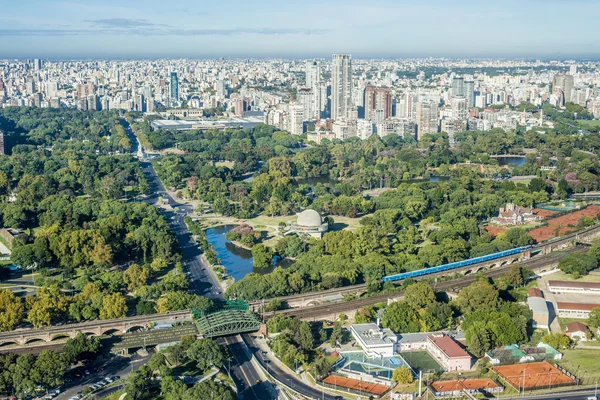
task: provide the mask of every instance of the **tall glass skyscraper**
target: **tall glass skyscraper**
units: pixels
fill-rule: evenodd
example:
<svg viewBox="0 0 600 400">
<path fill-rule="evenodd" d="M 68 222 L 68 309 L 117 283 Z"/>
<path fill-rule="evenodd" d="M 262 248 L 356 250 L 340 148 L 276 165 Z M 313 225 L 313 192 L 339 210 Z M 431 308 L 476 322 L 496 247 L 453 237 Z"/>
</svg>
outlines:
<svg viewBox="0 0 600 400">
<path fill-rule="evenodd" d="M 170 99 L 171 103 L 172 103 L 179 100 L 179 92 L 178 77 L 176 72 L 171 72 L 170 75 Z"/>
</svg>

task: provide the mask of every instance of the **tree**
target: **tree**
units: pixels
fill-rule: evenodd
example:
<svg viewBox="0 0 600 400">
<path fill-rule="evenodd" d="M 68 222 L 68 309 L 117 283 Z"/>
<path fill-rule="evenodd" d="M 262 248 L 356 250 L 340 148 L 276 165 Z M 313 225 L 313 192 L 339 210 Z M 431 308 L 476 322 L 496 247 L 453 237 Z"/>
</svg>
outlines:
<svg viewBox="0 0 600 400">
<path fill-rule="evenodd" d="M 131 373 L 128 377 L 125 386 L 125 391 L 129 397 L 130 397 L 134 400 L 139 400 L 149 398 L 149 391 L 151 383 L 150 379 L 152 372 L 147 365 L 143 365 L 140 369 Z"/>
<path fill-rule="evenodd" d="M 588 321 L 587 322 L 589 326 L 596 328 L 600 327 L 600 307 L 596 307 L 591 310 L 588 317 Z"/>
<path fill-rule="evenodd" d="M 433 290 L 427 283 L 420 282 L 409 285 L 404 291 L 404 301 L 410 306 L 415 309 L 425 308 L 428 306 L 436 303 L 436 298 L 435 294 Z"/>
<path fill-rule="evenodd" d="M 522 267 L 518 265 L 513 265 L 504 277 L 506 281 L 507 284 L 513 287 L 517 287 L 522 286 L 524 282 L 523 275 Z"/>
<path fill-rule="evenodd" d="M 479 358 L 483 357 L 486 351 L 490 349 L 491 345 L 489 335 L 486 329 L 480 329 L 474 328 L 474 332 L 470 333 L 470 338 L 468 346 L 469 351 L 474 355 Z"/>
<path fill-rule="evenodd" d="M 43 350 L 38 356 L 35 362 L 34 367 L 30 374 L 33 381 L 37 382 L 45 387 L 51 388 L 62 384 L 62 380 L 67 367 L 67 363 L 64 357 L 60 354 L 50 350 Z"/>
<path fill-rule="evenodd" d="M 306 351 L 312 350 L 314 346 L 314 340 L 309 322 L 303 321 L 300 325 L 299 339 L 299 343 L 302 349 Z"/>
<path fill-rule="evenodd" d="M 326 357 L 322 356 L 320 356 L 315 359 L 313 363 L 313 367 L 317 377 L 323 377 L 327 375 L 328 375 L 331 370 L 332 366 L 330 362 L 328 361 Z"/>
<path fill-rule="evenodd" d="M 571 339 L 564 334 L 555 332 L 553 333 L 548 333 L 542 337 L 542 342 L 543 342 L 556 349 L 566 349 L 570 347 L 571 343 Z"/>
<path fill-rule="evenodd" d="M 330 337 L 330 343 L 332 347 L 337 347 L 339 342 L 339 344 L 343 344 L 344 335 L 343 334 L 342 327 L 341 323 L 337 322 L 334 325 L 334 327 Z"/>
<path fill-rule="evenodd" d="M 220 367 L 225 357 L 220 347 L 212 340 L 207 338 L 196 340 L 187 351 L 187 357 L 196 362 L 198 370 L 205 371 L 211 366 L 213 365 Z"/>
<path fill-rule="evenodd" d="M 10 331 L 21 322 L 23 318 L 24 308 L 20 298 L 15 295 L 10 289 L 5 289 L 0 291 L 0 331 Z"/>
<path fill-rule="evenodd" d="M 118 293 L 109 294 L 104 297 L 103 304 L 100 313 L 100 319 L 113 319 L 125 317 L 128 309 L 126 302 L 126 298 L 122 294 Z"/>
<path fill-rule="evenodd" d="M 145 285 L 149 277 L 149 273 L 147 269 L 141 267 L 137 264 L 133 264 L 127 268 L 123 275 L 124 280 L 127 285 L 128 289 L 132 292 L 134 292 Z"/>
<path fill-rule="evenodd" d="M 383 326 L 390 329 L 395 332 L 402 333 L 412 333 L 420 331 L 419 317 L 416 311 L 404 301 L 392 302 L 386 309 L 382 321 Z"/>
<path fill-rule="evenodd" d="M 102 346 L 101 345 L 100 338 L 96 336 L 89 337 L 79 332 L 75 337 L 68 340 L 63 348 L 63 352 L 69 363 L 73 363 L 79 360 L 87 360 L 91 359 L 100 352 Z"/>
<path fill-rule="evenodd" d="M 477 310 L 487 310 L 489 311 L 496 310 L 498 306 L 498 290 L 485 279 L 480 279 L 469 286 L 461 290 L 456 301 L 464 313 L 470 313 Z"/>
<path fill-rule="evenodd" d="M 272 250 L 268 247 L 262 244 L 258 244 L 253 247 L 252 248 L 253 264 L 255 268 L 268 268 L 272 266 L 272 262 L 273 256 Z"/>
<path fill-rule="evenodd" d="M 408 384 L 413 382 L 414 378 L 412 373 L 410 369 L 404 366 L 394 369 L 392 376 L 392 380 L 397 383 L 400 384 Z"/>
</svg>

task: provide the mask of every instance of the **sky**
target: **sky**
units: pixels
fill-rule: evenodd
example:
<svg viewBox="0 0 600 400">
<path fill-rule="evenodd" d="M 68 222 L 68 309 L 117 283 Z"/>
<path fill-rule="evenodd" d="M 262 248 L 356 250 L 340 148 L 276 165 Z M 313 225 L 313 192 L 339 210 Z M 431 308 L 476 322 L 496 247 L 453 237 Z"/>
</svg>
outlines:
<svg viewBox="0 0 600 400">
<path fill-rule="evenodd" d="M 0 0 L 0 58 L 86 59 L 91 58 L 194 58 L 329 57 L 334 53 L 350 53 L 356 58 L 456 57 L 558 58 L 600 58 L 600 25 L 596 22 L 600 11 L 600 1 L 594 0 L 420 0 L 201 0 L 197 1 L 165 0 Z"/>
</svg>

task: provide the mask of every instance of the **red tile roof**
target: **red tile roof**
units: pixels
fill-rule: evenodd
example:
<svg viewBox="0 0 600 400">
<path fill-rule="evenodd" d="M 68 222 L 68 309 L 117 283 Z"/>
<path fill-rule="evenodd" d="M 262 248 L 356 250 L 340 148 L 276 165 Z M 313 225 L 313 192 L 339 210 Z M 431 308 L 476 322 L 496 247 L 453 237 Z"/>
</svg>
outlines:
<svg viewBox="0 0 600 400">
<path fill-rule="evenodd" d="M 576 288 L 574 289 L 581 288 L 589 288 L 600 289 L 600 283 L 596 282 L 586 282 L 570 281 L 566 281 L 548 280 L 548 287 L 555 287 Z"/>
<path fill-rule="evenodd" d="M 570 310 L 587 311 L 591 311 L 592 309 L 600 307 L 600 304 L 581 303 L 569 302 L 557 302 L 557 306 L 558 310 Z"/>
<path fill-rule="evenodd" d="M 431 335 L 427 337 L 431 340 L 441 351 L 445 353 L 448 358 L 455 358 L 470 357 L 470 355 L 455 341 L 449 336 L 444 334 L 439 336 L 437 335 Z"/>
<path fill-rule="evenodd" d="M 528 289 L 528 293 L 529 297 L 537 297 L 544 298 L 543 292 L 539 289 L 533 287 Z"/>
<path fill-rule="evenodd" d="M 580 322 L 571 322 L 566 325 L 566 330 L 568 333 L 579 332 L 589 332 L 589 331 L 588 327 L 584 324 Z"/>
</svg>

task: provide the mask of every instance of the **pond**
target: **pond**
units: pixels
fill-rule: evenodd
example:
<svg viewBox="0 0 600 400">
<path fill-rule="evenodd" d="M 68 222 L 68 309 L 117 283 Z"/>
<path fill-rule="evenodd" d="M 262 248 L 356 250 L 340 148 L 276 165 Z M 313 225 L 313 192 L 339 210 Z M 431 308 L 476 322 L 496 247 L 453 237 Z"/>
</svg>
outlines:
<svg viewBox="0 0 600 400">
<path fill-rule="evenodd" d="M 514 166 L 521 166 L 525 164 L 526 160 L 525 156 L 502 156 L 498 157 L 494 157 L 498 162 L 501 166 L 513 165 Z"/>
<path fill-rule="evenodd" d="M 273 267 L 269 268 L 254 269 L 253 264 L 252 251 L 236 246 L 225 237 L 226 233 L 235 227 L 235 225 L 225 225 L 209 229 L 206 232 L 208 242 L 213 245 L 218 256 L 221 260 L 228 273 L 237 281 L 241 279 L 251 272 L 262 274 L 271 273 L 276 266 L 280 266 L 285 267 L 289 266 L 292 262 L 288 260 L 282 260 L 277 262 Z"/>
<path fill-rule="evenodd" d="M 431 175 L 428 180 L 427 178 L 415 179 L 401 180 L 400 183 L 416 183 L 431 182 L 435 182 L 446 181 L 450 180 L 450 177 L 446 176 L 441 176 Z"/>
</svg>

